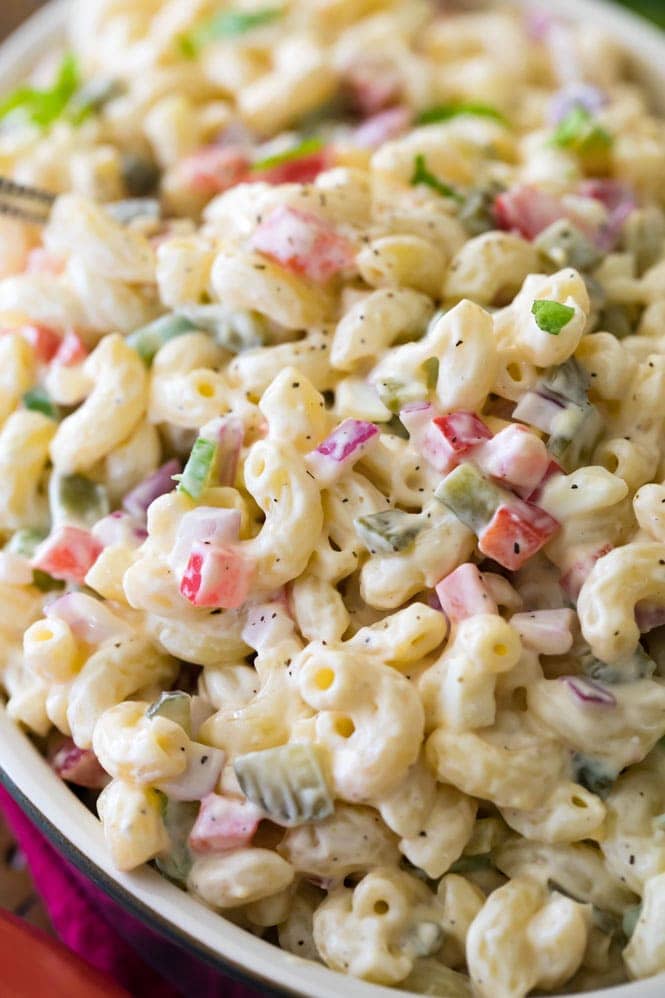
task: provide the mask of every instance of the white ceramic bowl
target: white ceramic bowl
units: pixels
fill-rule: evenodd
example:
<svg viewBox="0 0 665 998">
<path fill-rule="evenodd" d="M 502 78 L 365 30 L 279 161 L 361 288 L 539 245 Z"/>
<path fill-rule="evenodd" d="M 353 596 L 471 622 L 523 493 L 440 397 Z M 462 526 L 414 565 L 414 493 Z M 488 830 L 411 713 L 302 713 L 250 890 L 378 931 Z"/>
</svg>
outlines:
<svg viewBox="0 0 665 998">
<path fill-rule="evenodd" d="M 267 993 L 298 995 L 307 998 L 338 998 L 342 993 L 348 998 L 394 998 L 399 992 L 346 977 L 296 957 L 249 934 L 198 903 L 148 867 L 131 874 L 118 873 L 110 862 L 99 823 L 56 775 L 0 705 L 0 780 L 61 852 L 101 888 L 141 920 L 217 969 L 247 981 Z M 598 25 L 619 38 L 634 58 L 637 71 L 653 92 L 655 101 L 665 110 L 665 35 L 638 18 L 602 0 L 556 0 L 556 10 L 576 20 Z M 63 33 L 69 0 L 53 0 L 0 48 L 0 93 L 15 85 Z M 652 979 L 589 994 L 588 998 L 662 998 L 665 993 L 665 975 Z"/>
</svg>

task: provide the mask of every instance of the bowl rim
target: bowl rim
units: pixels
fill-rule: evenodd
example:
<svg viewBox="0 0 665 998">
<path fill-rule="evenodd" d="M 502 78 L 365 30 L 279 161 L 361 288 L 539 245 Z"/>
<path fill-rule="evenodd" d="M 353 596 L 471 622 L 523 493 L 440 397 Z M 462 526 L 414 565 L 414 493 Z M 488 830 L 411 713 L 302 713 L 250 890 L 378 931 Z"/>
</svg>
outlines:
<svg viewBox="0 0 665 998">
<path fill-rule="evenodd" d="M 50 841 L 68 860 L 132 915 L 217 970 L 253 987 L 260 986 L 265 994 L 299 996 L 303 998 L 339 998 L 341 989 L 351 998 L 394 998 L 399 991 L 342 975 L 280 949 L 252 935 L 205 906 L 147 866 L 128 874 L 115 870 L 106 851 L 100 823 L 49 766 L 28 737 L 0 705 L 0 781 Z M 665 34 L 636 15 L 601 0 L 557 0 L 557 11 L 578 21 L 602 19 L 604 29 L 621 40 L 654 92 L 665 106 Z M 0 46 L 0 90 L 13 85 L 30 71 L 41 54 L 53 44 L 54 36 L 64 36 L 66 13 L 73 0 L 51 0 Z M 586 994 L 586 998 L 662 998 L 665 975 Z M 521 6 L 530 6 L 530 0 L 509 0 Z"/>
</svg>

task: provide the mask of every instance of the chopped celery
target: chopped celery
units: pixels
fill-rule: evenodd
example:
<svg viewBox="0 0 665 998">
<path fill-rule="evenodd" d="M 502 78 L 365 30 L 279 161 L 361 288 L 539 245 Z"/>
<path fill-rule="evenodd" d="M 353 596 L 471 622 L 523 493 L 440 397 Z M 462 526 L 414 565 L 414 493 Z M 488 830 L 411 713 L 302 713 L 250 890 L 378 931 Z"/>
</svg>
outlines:
<svg viewBox="0 0 665 998">
<path fill-rule="evenodd" d="M 572 757 L 573 779 L 591 792 L 604 799 L 610 791 L 617 777 L 618 773 L 610 768 L 606 762 L 575 752 Z"/>
<path fill-rule="evenodd" d="M 162 317 L 132 333 L 127 338 L 127 343 L 137 351 L 146 364 L 150 365 L 155 356 L 164 345 L 173 339 L 198 328 L 195 323 L 179 314 L 171 314 Z"/>
<path fill-rule="evenodd" d="M 631 938 L 634 932 L 642 912 L 642 904 L 638 904 L 625 910 L 622 919 L 622 930 L 627 939 Z"/>
<path fill-rule="evenodd" d="M 91 527 L 110 512 L 109 498 L 105 487 L 82 475 L 76 474 L 62 475 L 54 473 L 49 481 L 49 499 L 51 515 L 54 526 L 66 523 L 87 528 Z"/>
<path fill-rule="evenodd" d="M 592 270 L 602 260 L 602 254 L 577 226 L 566 219 L 559 219 L 542 231 L 535 240 L 534 245 L 545 260 L 557 269 L 572 267 L 580 271 Z"/>
<path fill-rule="evenodd" d="M 218 446 L 212 441 L 199 437 L 195 442 L 189 458 L 182 474 L 173 477 L 178 480 L 178 491 L 184 492 L 193 499 L 199 499 L 203 493 L 211 484 L 215 469 L 217 464 Z"/>
<path fill-rule="evenodd" d="M 180 725 L 188 735 L 191 735 L 191 696 L 183 691 L 168 691 L 162 693 L 157 701 L 153 702 L 146 711 L 146 717 L 151 718 L 159 716 L 164 717 Z"/>
<path fill-rule="evenodd" d="M 217 343 L 231 353 L 237 354 L 249 349 L 264 345 L 269 339 L 269 321 L 260 313 L 249 311 L 231 311 L 219 303 L 210 305 L 187 306 L 178 310 L 177 315 L 192 323 L 193 328 L 207 332 L 214 336 Z"/>
<path fill-rule="evenodd" d="M 322 751 L 318 746 L 308 743 L 294 743 L 237 757 L 234 762 L 234 769 L 242 791 L 249 800 L 264 810 L 267 816 L 276 823 L 288 827 L 324 819 L 333 813 L 334 805 L 331 792 L 326 781 Z"/>
<path fill-rule="evenodd" d="M 497 509 L 503 501 L 503 492 L 471 464 L 462 463 L 444 479 L 435 492 L 435 497 L 452 511 L 468 528 L 477 533 L 489 523 Z"/>
<path fill-rule="evenodd" d="M 424 154 L 419 154 L 415 156 L 414 165 L 414 170 L 410 182 L 412 186 L 425 185 L 431 188 L 444 197 L 450 198 L 460 202 L 464 200 L 463 196 L 452 186 L 442 181 L 428 170 L 426 160 Z"/>
<path fill-rule="evenodd" d="M 26 391 L 23 397 L 23 404 L 25 408 L 31 411 L 39 412 L 51 419 L 58 421 L 61 416 L 59 408 L 51 399 L 45 389 L 38 387 Z"/>
<path fill-rule="evenodd" d="M 359 518 L 354 521 L 356 532 L 369 551 L 373 553 L 377 551 L 391 553 L 405 550 L 412 546 L 418 533 L 422 530 L 424 523 L 422 517 L 418 514 L 411 514 L 398 510 L 388 510 Z"/>
<path fill-rule="evenodd" d="M 583 671 L 588 677 L 603 684 L 614 685 L 652 678 L 657 669 L 656 662 L 638 645 L 634 653 L 624 660 L 613 664 L 604 663 L 590 655 L 583 659 Z"/>
<path fill-rule="evenodd" d="M 170 850 L 156 858 L 156 865 L 160 872 L 169 879 L 177 883 L 184 884 L 190 871 L 193 861 L 188 844 L 189 835 L 196 820 L 200 806 L 198 802 L 190 802 L 178 801 L 161 794 L 162 816 L 165 828 L 170 840 Z"/>
<path fill-rule="evenodd" d="M 575 314 L 574 308 L 551 300 L 537 300 L 533 302 L 532 311 L 539 329 L 551 335 L 559 335 L 563 329 L 573 318 Z"/>
</svg>

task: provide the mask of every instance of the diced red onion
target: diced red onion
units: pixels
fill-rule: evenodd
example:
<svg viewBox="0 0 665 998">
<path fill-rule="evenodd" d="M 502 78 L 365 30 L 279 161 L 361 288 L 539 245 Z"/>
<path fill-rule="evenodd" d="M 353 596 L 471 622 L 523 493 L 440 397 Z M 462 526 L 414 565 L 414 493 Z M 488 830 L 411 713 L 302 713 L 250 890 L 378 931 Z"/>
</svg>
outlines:
<svg viewBox="0 0 665 998">
<path fill-rule="evenodd" d="M 220 853 L 237 849 L 250 843 L 264 814 L 257 806 L 247 800 L 223 796 L 212 793 L 203 799 L 199 813 L 189 837 L 189 845 L 193 852 L 200 854 Z"/>
<path fill-rule="evenodd" d="M 583 182 L 580 187 L 580 193 L 584 196 L 601 202 L 607 210 L 608 214 L 607 220 L 594 234 L 594 241 L 598 248 L 609 253 L 616 245 L 623 229 L 624 224 L 627 219 L 637 207 L 635 195 L 631 188 L 621 181 L 607 179 L 591 179 Z"/>
<path fill-rule="evenodd" d="M 126 495 L 123 501 L 123 507 L 131 515 L 141 521 L 145 520 L 146 513 L 150 505 L 159 497 L 172 491 L 176 487 L 172 477 L 181 472 L 182 468 L 181 464 L 177 459 L 173 459 L 162 466 L 153 474 L 142 482 Z"/>
<path fill-rule="evenodd" d="M 306 456 L 306 462 L 313 475 L 325 486 L 329 486 L 339 479 L 345 470 L 359 460 L 380 434 L 376 424 L 348 418 L 342 423 L 313 451 Z"/>
<path fill-rule="evenodd" d="M 230 545 L 238 540 L 241 522 L 241 512 L 235 509 L 201 506 L 185 514 L 179 522 L 174 546 L 169 557 L 169 563 L 177 575 L 181 575 L 188 561 L 193 545 L 198 542 L 222 546 Z"/>
<path fill-rule="evenodd" d="M 191 742 L 189 748 L 188 763 L 184 772 L 178 777 L 172 780 L 162 782 L 156 785 L 157 789 L 173 799 L 183 801 L 192 801 L 201 800 L 213 792 L 219 780 L 226 756 L 222 750 L 195 742 Z"/>
<path fill-rule="evenodd" d="M 562 121 L 577 107 L 583 108 L 594 115 L 608 104 L 607 94 L 596 87 L 586 83 L 575 83 L 557 92 L 550 103 L 549 117 L 552 124 L 558 124 Z"/>
<path fill-rule="evenodd" d="M 101 789 L 107 785 L 111 777 L 104 771 L 92 749 L 81 749 L 68 737 L 56 750 L 50 758 L 50 763 L 55 772 L 65 781 L 84 787 L 92 789 Z"/>
<path fill-rule="evenodd" d="M 584 704 L 607 707 L 615 707 L 617 702 L 613 694 L 604 687 L 591 680 L 578 677 L 563 677 L 563 680 L 574 695 Z"/>
<path fill-rule="evenodd" d="M 399 136 L 408 128 L 412 118 L 412 113 L 409 108 L 402 106 L 396 106 L 380 112 L 367 119 L 355 129 L 352 135 L 352 141 L 354 145 L 363 148 L 374 149 L 386 142 Z"/>
<path fill-rule="evenodd" d="M 130 633 L 129 625 L 110 611 L 104 603 L 81 592 L 72 592 L 58 598 L 48 605 L 43 612 L 48 619 L 57 618 L 67 623 L 75 637 L 88 644 L 99 645 L 110 639 Z"/>
</svg>

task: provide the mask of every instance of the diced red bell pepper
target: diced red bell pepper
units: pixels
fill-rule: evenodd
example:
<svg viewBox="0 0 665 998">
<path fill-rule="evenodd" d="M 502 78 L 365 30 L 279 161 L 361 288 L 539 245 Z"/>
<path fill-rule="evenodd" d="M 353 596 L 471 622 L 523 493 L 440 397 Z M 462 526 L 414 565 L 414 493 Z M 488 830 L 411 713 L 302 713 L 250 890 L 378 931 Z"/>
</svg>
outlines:
<svg viewBox="0 0 665 998">
<path fill-rule="evenodd" d="M 461 458 L 479 445 L 491 439 L 492 433 L 483 421 L 473 412 L 460 411 L 434 418 L 422 436 L 419 449 L 423 457 L 439 472 L 446 474 L 454 468 Z"/>
<path fill-rule="evenodd" d="M 178 174 L 184 185 L 202 196 L 211 197 L 224 192 L 249 178 L 250 161 L 245 149 L 232 146 L 219 146 L 213 145 L 201 149 L 182 160 L 178 167 Z"/>
<path fill-rule="evenodd" d="M 331 166 L 332 158 L 329 149 L 324 148 L 308 155 L 281 163 L 263 170 L 253 170 L 248 180 L 266 182 L 274 185 L 290 183 L 311 183 L 323 172 Z"/>
<path fill-rule="evenodd" d="M 471 563 L 466 563 L 461 565 L 436 585 L 435 589 L 442 608 L 451 623 L 460 621 L 479 614 L 498 614 L 498 608 L 489 591 L 477 566 Z"/>
<path fill-rule="evenodd" d="M 71 738 L 67 738 L 56 751 L 50 760 L 52 768 L 63 779 L 76 785 L 93 789 L 101 789 L 110 781 L 110 777 L 102 767 L 92 749 L 80 749 Z"/>
<path fill-rule="evenodd" d="M 536 506 L 516 500 L 514 503 L 499 506 L 487 527 L 479 534 L 479 548 L 482 553 L 504 567 L 512 571 L 518 570 L 552 538 L 559 528 L 559 522 Z"/>
<path fill-rule="evenodd" d="M 576 602 L 583 585 L 595 564 L 599 559 L 610 552 L 614 547 L 608 543 L 598 549 L 586 552 L 578 558 L 561 578 L 559 584 L 571 601 Z"/>
<path fill-rule="evenodd" d="M 542 440 L 520 424 L 512 424 L 502 430 L 492 439 L 485 443 L 475 451 L 473 459 L 485 473 L 507 484 L 521 495 L 532 493 L 541 482 L 548 468 L 550 460 L 546 447 Z"/>
<path fill-rule="evenodd" d="M 567 215 L 560 199 L 546 192 L 527 185 L 518 185 L 498 195 L 494 203 L 494 214 L 499 228 L 509 231 L 515 231 L 528 240 L 532 240 L 554 222 Z"/>
<path fill-rule="evenodd" d="M 248 597 L 253 576 L 253 568 L 237 550 L 231 547 L 225 548 L 204 542 L 195 542 L 192 546 L 188 562 L 180 583 L 180 594 L 195 606 L 202 607 L 235 609 L 243 605 Z"/>
<path fill-rule="evenodd" d="M 65 525 L 60 527 L 42 542 L 36 551 L 31 563 L 34 568 L 44 572 L 56 579 L 79 583 L 83 583 L 86 575 L 103 550 L 103 546 L 98 539 L 94 537 L 90 531 L 77 527 Z"/>
<path fill-rule="evenodd" d="M 326 222 L 314 215 L 284 205 L 275 209 L 256 230 L 251 241 L 252 248 L 297 274 L 305 277 L 319 284 L 325 284 L 337 273 L 352 266 L 354 259 L 354 249 L 351 243 Z"/>
<path fill-rule="evenodd" d="M 59 350 L 63 341 L 62 336 L 56 331 L 44 325 L 30 324 L 19 327 L 18 332 L 33 348 L 37 360 L 41 363 L 49 363 Z"/>
<path fill-rule="evenodd" d="M 205 854 L 229 851 L 249 845 L 258 827 L 259 823 L 264 816 L 262 811 L 249 801 L 209 793 L 203 800 L 196 820 L 189 837 L 189 845 L 194 853 Z"/>
<path fill-rule="evenodd" d="M 363 148 L 373 149 L 392 139 L 396 138 L 406 131 L 412 120 L 412 113 L 409 108 L 401 105 L 381 111 L 367 119 L 354 130 L 352 140 L 354 145 Z"/>
<path fill-rule="evenodd" d="M 537 505 L 539 500 L 543 493 L 545 486 L 554 476 L 564 474 L 563 470 L 557 462 L 551 458 L 541 480 L 533 490 L 528 494 L 524 494 L 524 490 L 518 490 L 520 497 L 529 502 Z"/>
<path fill-rule="evenodd" d="M 53 364 L 63 366 L 76 366 L 84 362 L 88 355 L 88 351 L 80 337 L 75 332 L 68 332 L 61 341 L 58 349 L 53 358 Z"/>
</svg>

